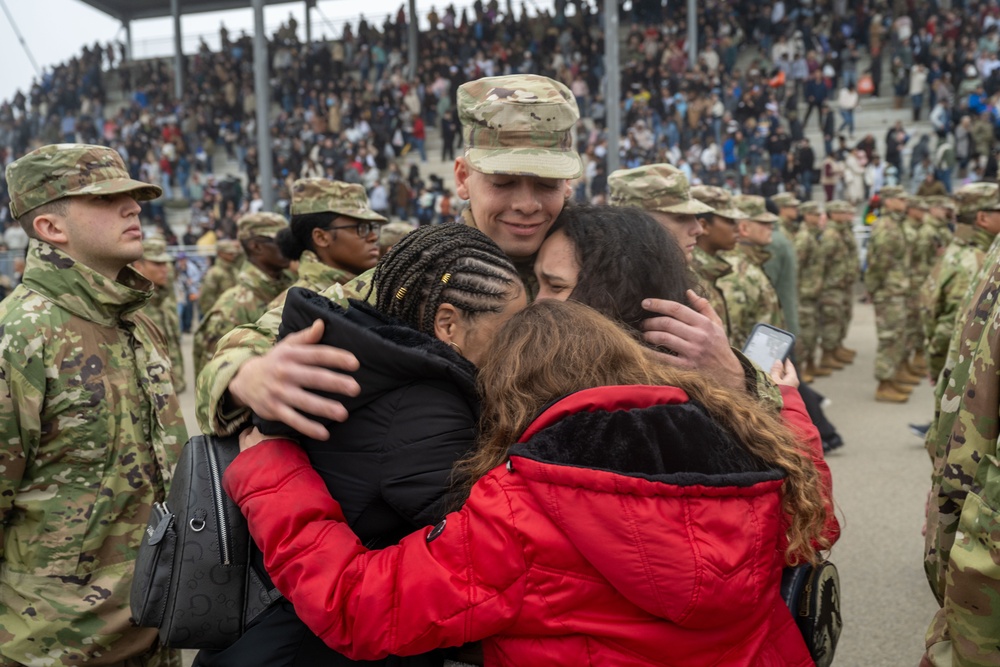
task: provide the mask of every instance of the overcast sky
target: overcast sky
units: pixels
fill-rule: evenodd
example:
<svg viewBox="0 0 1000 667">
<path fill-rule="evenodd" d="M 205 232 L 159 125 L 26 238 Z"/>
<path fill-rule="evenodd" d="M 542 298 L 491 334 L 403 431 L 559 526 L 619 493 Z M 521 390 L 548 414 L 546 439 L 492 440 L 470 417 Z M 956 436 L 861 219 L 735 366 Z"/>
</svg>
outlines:
<svg viewBox="0 0 1000 667">
<path fill-rule="evenodd" d="M 3 0 L 37 65 L 44 68 L 64 62 L 81 51 L 83 45 L 124 39 L 125 34 L 120 23 L 79 0 Z M 344 21 L 357 22 L 359 8 L 363 8 L 367 19 L 381 24 L 387 14 L 394 14 L 406 0 L 319 0 L 313 14 L 313 37 L 340 35 Z M 6 14 L 0 13 L 0 100 L 10 100 L 18 88 L 27 93 L 35 76 L 35 71 Z M 218 30 L 222 21 L 234 36 L 242 29 L 252 29 L 254 12 L 248 9 L 192 15 L 182 18 L 182 32 L 185 36 L 184 52 L 194 52 L 202 34 L 213 49 L 218 47 Z M 172 52 L 173 28 L 172 19 L 139 20 L 132 25 L 133 47 L 136 58 L 164 55 Z M 300 24 L 299 35 L 304 38 L 304 1 L 265 7 L 265 23 L 270 35 L 293 13 Z M 418 15 L 422 16 L 434 5 L 440 11 L 447 4 L 471 7 L 473 0 L 417 0 Z M 528 7 L 553 6 L 551 0 L 527 0 Z M 520 11 L 521 0 L 514 0 L 515 11 Z"/>
</svg>

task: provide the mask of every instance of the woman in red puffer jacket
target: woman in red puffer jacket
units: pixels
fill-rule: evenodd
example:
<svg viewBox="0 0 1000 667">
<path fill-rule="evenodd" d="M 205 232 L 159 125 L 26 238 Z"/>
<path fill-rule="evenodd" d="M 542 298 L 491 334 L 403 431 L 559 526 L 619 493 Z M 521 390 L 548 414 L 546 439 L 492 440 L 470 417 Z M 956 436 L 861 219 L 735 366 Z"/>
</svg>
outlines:
<svg viewBox="0 0 1000 667">
<path fill-rule="evenodd" d="M 244 439 L 244 451 L 225 473 L 226 488 L 245 513 L 276 585 L 292 601 L 299 616 L 331 647 L 359 660 L 411 654 L 482 639 L 486 665 L 723 665 L 804 666 L 813 664 L 800 634 L 778 591 L 785 564 L 813 560 L 840 532 L 832 513 L 830 480 L 819 441 L 794 387 L 783 387 L 784 408 L 780 419 L 747 397 L 709 384 L 700 376 L 669 369 L 611 322 L 581 304 L 539 301 L 512 318 L 500 331 L 479 372 L 484 405 L 482 442 L 476 454 L 459 467 L 469 478 L 470 492 L 465 505 L 441 522 L 381 551 L 368 551 L 350 531 L 338 506 L 297 445 L 287 440 Z"/>
</svg>

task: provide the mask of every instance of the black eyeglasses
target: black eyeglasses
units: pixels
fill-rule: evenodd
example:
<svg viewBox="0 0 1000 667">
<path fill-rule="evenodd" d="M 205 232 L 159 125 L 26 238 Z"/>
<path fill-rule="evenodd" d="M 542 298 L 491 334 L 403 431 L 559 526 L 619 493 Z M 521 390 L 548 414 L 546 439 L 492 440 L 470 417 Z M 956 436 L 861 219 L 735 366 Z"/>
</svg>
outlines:
<svg viewBox="0 0 1000 667">
<path fill-rule="evenodd" d="M 382 223 L 367 221 L 360 221 L 355 224 L 340 226 L 332 226 L 327 228 L 327 230 L 355 229 L 359 238 L 366 238 L 374 232 L 376 236 L 380 236 L 382 227 Z"/>
</svg>

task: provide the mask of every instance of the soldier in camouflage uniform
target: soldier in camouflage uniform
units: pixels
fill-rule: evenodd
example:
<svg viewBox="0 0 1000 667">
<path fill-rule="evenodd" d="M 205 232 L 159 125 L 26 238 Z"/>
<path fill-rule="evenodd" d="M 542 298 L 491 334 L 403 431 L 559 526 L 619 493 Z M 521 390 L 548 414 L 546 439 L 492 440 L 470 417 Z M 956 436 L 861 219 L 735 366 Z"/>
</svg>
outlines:
<svg viewBox="0 0 1000 667">
<path fill-rule="evenodd" d="M 176 394 L 184 393 L 186 387 L 186 383 L 181 342 L 181 327 L 178 306 L 171 276 L 172 257 L 167 253 L 165 241 L 160 237 L 153 237 L 143 241 L 143 257 L 133 267 L 153 283 L 153 295 L 142 310 L 156 326 L 166 341 L 171 363 L 171 374 Z"/>
<path fill-rule="evenodd" d="M 416 229 L 416 226 L 407 222 L 398 221 L 391 222 L 383 226 L 379 238 L 379 244 L 380 256 L 384 255 L 397 243 L 408 234 Z"/>
<path fill-rule="evenodd" d="M 1000 665 L 1000 493 L 1000 439 L 1000 298 L 1000 243 L 995 240 L 984 262 L 980 281 L 974 286 L 962 328 L 956 330 L 948 358 L 955 361 L 949 377 L 942 376 L 943 393 L 934 441 L 927 441 L 935 458 L 926 535 L 925 565 L 932 588 L 942 606 L 929 627 L 926 639 L 927 651 L 921 663 L 922 667 L 948 667 L 960 665 Z M 1000 212 L 989 210 L 987 224 L 992 229 L 1000 229 Z M 988 206 L 999 206 L 995 198 Z"/>
<path fill-rule="evenodd" d="M 47 665 L 180 666 L 180 652 L 157 648 L 157 630 L 130 625 L 129 594 L 137 553 L 154 502 L 164 500 L 174 463 L 187 435 L 170 375 L 170 362 L 163 339 L 141 309 L 152 293 L 152 284 L 128 266 L 143 254 L 138 201 L 160 197 L 161 188 L 132 180 L 118 152 L 101 146 L 64 144 L 40 147 L 6 167 L 11 214 L 31 236 L 23 281 L 0 307 L 0 522 L 0 665 Z"/>
<path fill-rule="evenodd" d="M 990 207 L 996 205 L 1000 197 L 997 185 L 992 183 L 975 183 L 960 188 L 955 194 L 959 209 L 954 233 L 951 240 L 922 286 L 920 294 L 921 316 L 924 333 L 929 377 L 935 382 L 943 370 L 949 345 L 955 331 L 958 312 L 962 298 L 971 289 L 983 263 L 984 258 L 997 233 L 990 223 L 995 215 Z"/>
<path fill-rule="evenodd" d="M 929 210 L 929 205 L 924 197 L 911 196 L 908 201 L 906 217 L 903 228 L 910 251 L 910 289 L 906 298 L 907 319 L 906 330 L 906 355 L 899 377 L 912 385 L 917 384 L 922 380 L 927 370 L 923 351 L 923 332 L 920 320 L 919 288 L 926 279 L 932 266 L 932 259 L 928 251 L 921 251 L 919 241 L 925 222 L 925 218 Z"/>
<path fill-rule="evenodd" d="M 853 362 L 855 352 L 842 347 L 852 315 L 854 286 L 860 275 L 858 255 L 853 239 L 852 225 L 856 212 L 853 205 L 843 200 L 836 200 L 827 203 L 828 222 L 820 237 L 820 255 L 826 267 L 823 287 L 819 300 L 819 336 L 823 350 L 820 365 L 835 370 Z"/>
<path fill-rule="evenodd" d="M 670 233 L 684 253 L 689 264 L 697 241 L 704 231 L 697 216 L 701 214 L 712 213 L 712 209 L 692 197 L 689 184 L 683 172 L 670 164 L 655 164 L 628 169 L 617 170 L 608 176 L 609 203 L 614 206 L 632 206 L 645 210 Z"/>
<path fill-rule="evenodd" d="M 906 359 L 905 337 L 907 320 L 906 299 L 910 291 L 909 270 L 911 266 L 910 248 L 903 229 L 906 206 L 906 195 L 900 186 L 887 186 L 880 191 L 884 211 L 873 228 L 868 247 L 868 265 L 864 277 L 865 286 L 871 296 L 875 310 L 878 345 L 876 355 L 875 377 L 879 383 L 875 397 L 877 401 L 898 403 L 908 401 L 909 389 L 900 379 L 900 372 Z"/>
<path fill-rule="evenodd" d="M 374 268 L 380 253 L 378 241 L 385 218 L 371 209 L 363 186 L 319 178 L 298 179 L 293 183 L 291 210 L 292 217 L 290 227 L 278 233 L 277 242 L 283 255 L 290 259 L 299 261 L 298 279 L 293 286 L 308 289 L 319 293 L 335 284 L 343 285 L 362 273 Z M 267 305 L 267 310 L 283 307 L 287 294 L 287 289 Z"/>
<path fill-rule="evenodd" d="M 465 154 L 455 159 L 456 194 L 471 204 L 463 213 L 464 223 L 477 227 L 495 241 L 513 262 L 532 299 L 537 292 L 533 258 L 571 192 L 570 180 L 582 174 L 582 161 L 573 148 L 573 127 L 580 116 L 573 95 L 564 84 L 534 74 L 482 78 L 462 85 L 457 92 L 457 107 L 465 141 Z M 337 393 L 354 393 L 354 380 L 338 371 L 352 369 L 353 362 L 338 350 L 315 345 L 321 334 L 311 330 L 274 345 L 282 311 L 274 308 L 252 325 L 238 328 L 221 341 L 218 353 L 199 375 L 196 402 L 199 423 L 206 432 L 232 434 L 247 422 L 250 406 L 264 418 L 277 419 L 313 438 L 325 438 L 325 429 L 301 413 L 320 414 L 343 419 L 345 412 L 341 403 L 313 395 L 311 389 Z M 702 312 L 674 304 L 662 306 L 669 315 L 651 319 L 644 337 L 654 345 L 662 342 L 675 319 L 684 318 L 685 330 L 701 332 L 708 343 L 701 350 L 725 345 L 725 331 Z M 709 358 L 724 360 L 701 369 L 726 385 L 744 386 L 774 402 L 774 385 L 735 355 L 722 353 Z M 371 274 L 367 271 L 346 285 L 332 287 L 323 294 L 332 299 L 366 295 Z M 695 363 L 680 356 L 676 363 Z"/>
<path fill-rule="evenodd" d="M 767 258 L 765 247 L 770 242 L 774 225 L 777 221 L 777 216 L 767 212 L 764 198 L 752 195 L 741 195 L 733 198 L 732 205 L 743 214 L 737 223 L 738 242 L 735 249 L 723 254 L 723 258 L 733 267 L 733 272 L 719 279 L 718 284 L 725 297 L 731 324 L 730 344 L 742 349 L 756 323 L 761 322 L 783 328 L 785 325 L 778 296 L 762 268 Z"/>
<path fill-rule="evenodd" d="M 214 263 L 205 274 L 201 282 L 198 298 L 199 311 L 203 314 L 209 312 L 221 294 L 237 284 L 237 279 L 241 266 L 242 248 L 238 240 L 223 239 L 216 243 L 216 258 Z"/>
<path fill-rule="evenodd" d="M 795 244 L 799 270 L 798 308 L 800 335 L 797 341 L 797 359 L 802 363 L 804 379 L 831 375 L 831 369 L 815 364 L 815 358 L 819 332 L 819 300 L 822 292 L 824 273 L 824 263 L 820 253 L 820 238 L 826 222 L 823 205 L 814 201 L 807 201 L 797 208 L 803 220 L 795 239 Z"/>
<path fill-rule="evenodd" d="M 290 260 L 282 255 L 275 240 L 278 233 L 289 225 L 282 216 L 274 213 L 264 212 L 244 215 L 237 223 L 238 235 L 246 255 L 246 262 L 238 277 L 237 285 L 223 293 L 210 311 L 205 314 L 194 335 L 194 349 L 193 353 L 196 377 L 214 354 L 219 341 L 230 331 L 237 326 L 254 322 L 267 311 L 267 305 L 293 283 L 285 271 Z"/>
<path fill-rule="evenodd" d="M 718 280 L 732 272 L 732 266 L 721 257 L 719 253 L 734 250 L 737 240 L 737 220 L 743 216 L 741 212 L 731 206 L 732 195 L 721 187 L 699 185 L 691 188 L 691 194 L 698 201 L 713 209 L 713 213 L 698 214 L 705 233 L 697 238 L 697 245 L 692 254 L 691 265 L 707 298 L 726 327 L 727 337 L 730 333 L 729 317 L 724 295 L 718 285 Z"/>
</svg>

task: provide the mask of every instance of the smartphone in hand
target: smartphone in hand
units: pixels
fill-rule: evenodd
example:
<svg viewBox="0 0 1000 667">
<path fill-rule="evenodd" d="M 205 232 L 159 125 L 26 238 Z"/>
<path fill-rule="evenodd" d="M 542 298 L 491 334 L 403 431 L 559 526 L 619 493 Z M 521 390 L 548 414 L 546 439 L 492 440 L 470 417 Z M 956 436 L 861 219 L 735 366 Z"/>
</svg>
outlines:
<svg viewBox="0 0 1000 667">
<path fill-rule="evenodd" d="M 744 355 L 766 372 L 770 372 L 775 361 L 785 362 L 792 350 L 794 345 L 795 337 L 792 333 L 764 323 L 756 323 L 742 351 Z"/>
</svg>

